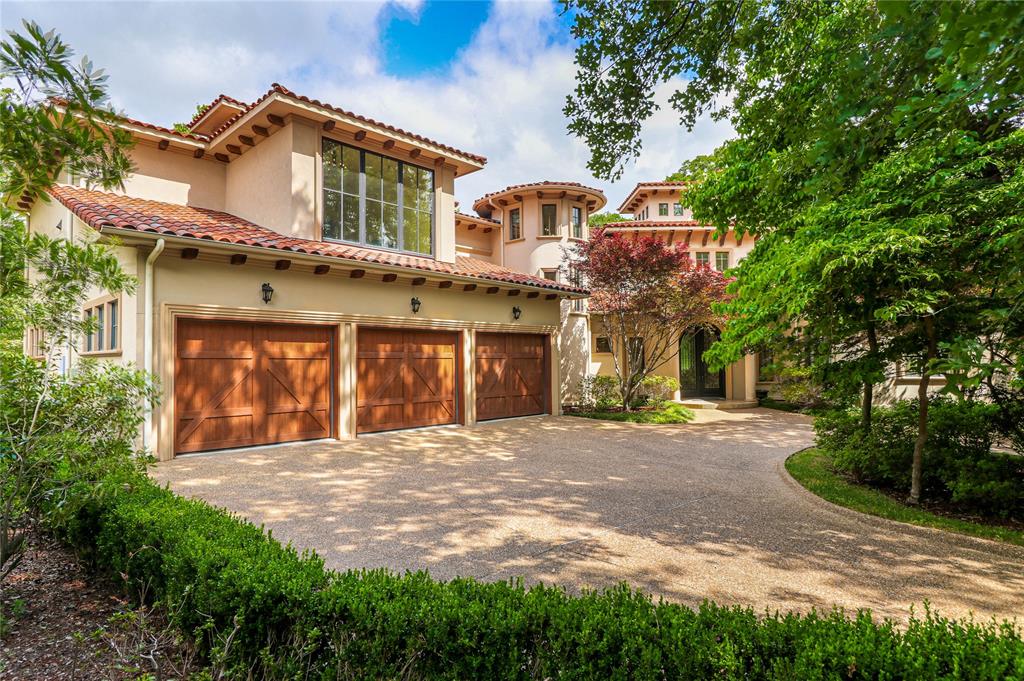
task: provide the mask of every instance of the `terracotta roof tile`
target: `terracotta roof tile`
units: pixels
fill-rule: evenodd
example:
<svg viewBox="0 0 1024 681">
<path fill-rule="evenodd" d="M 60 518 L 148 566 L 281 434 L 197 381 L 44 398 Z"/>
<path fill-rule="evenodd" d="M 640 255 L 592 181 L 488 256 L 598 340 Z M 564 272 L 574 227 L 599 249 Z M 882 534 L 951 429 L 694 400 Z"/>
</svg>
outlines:
<svg viewBox="0 0 1024 681">
<path fill-rule="evenodd" d="M 621 229 L 626 230 L 640 228 L 695 228 L 712 227 L 701 222 L 694 220 L 673 220 L 669 221 L 661 220 L 626 220 L 628 221 L 609 222 L 598 226 L 610 229 Z"/>
<path fill-rule="evenodd" d="M 82 220 L 95 229 L 114 228 L 172 236 L 199 239 L 335 258 L 356 262 L 387 265 L 440 274 L 473 278 L 506 284 L 527 286 L 574 294 L 587 294 L 584 289 L 556 283 L 470 257 L 458 256 L 455 264 L 432 259 L 339 243 L 317 241 L 286 236 L 228 213 L 201 208 L 141 199 L 62 185 L 50 189 L 52 195 Z"/>
<path fill-rule="evenodd" d="M 189 129 L 194 127 L 202 117 L 203 117 L 215 106 L 220 102 L 225 102 L 247 109 L 249 105 L 246 103 L 223 94 L 221 94 L 201 110 L 197 110 L 197 112 L 188 124 Z"/>
<path fill-rule="evenodd" d="M 474 207 L 492 197 L 506 193 L 513 190 L 547 186 L 563 186 L 579 188 L 591 193 L 604 197 L 603 192 L 599 189 L 590 187 L 577 182 L 559 181 L 540 181 L 535 182 L 512 185 L 500 190 L 486 194 L 474 201 Z"/>
<path fill-rule="evenodd" d="M 497 226 L 501 225 L 500 221 L 476 215 L 469 214 L 456 210 L 455 213 L 457 218 L 462 218 L 484 223 L 493 224 Z"/>
</svg>

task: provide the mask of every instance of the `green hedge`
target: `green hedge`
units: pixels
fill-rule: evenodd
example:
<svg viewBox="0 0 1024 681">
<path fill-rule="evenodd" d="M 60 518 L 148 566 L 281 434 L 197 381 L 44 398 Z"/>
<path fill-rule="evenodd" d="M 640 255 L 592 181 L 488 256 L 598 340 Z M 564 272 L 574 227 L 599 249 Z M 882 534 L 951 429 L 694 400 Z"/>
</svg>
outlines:
<svg viewBox="0 0 1024 681">
<path fill-rule="evenodd" d="M 624 586 L 574 597 L 556 588 L 458 579 L 442 583 L 421 572 L 399 576 L 381 570 L 338 573 L 325 570 L 319 557 L 299 554 L 257 528 L 203 502 L 184 499 L 141 476 L 123 478 L 111 493 L 81 504 L 56 531 L 106 573 L 123 576 L 148 599 L 162 602 L 177 626 L 195 634 L 202 652 L 238 678 L 641 679 L 707 679 L 936 678 L 991 679 L 1024 678 L 1024 641 L 1012 626 L 953 622 L 928 614 L 901 630 L 889 622 L 874 624 L 868 614 L 757 615 L 750 609 L 705 604 L 696 611 L 676 604 L 658 603 Z"/>
</svg>

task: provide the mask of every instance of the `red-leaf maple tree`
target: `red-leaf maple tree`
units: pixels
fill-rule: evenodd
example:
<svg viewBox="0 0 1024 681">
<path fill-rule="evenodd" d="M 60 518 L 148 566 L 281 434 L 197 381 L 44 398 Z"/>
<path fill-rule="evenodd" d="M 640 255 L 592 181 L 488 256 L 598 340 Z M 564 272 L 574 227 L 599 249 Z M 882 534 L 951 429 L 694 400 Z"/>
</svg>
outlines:
<svg viewBox="0 0 1024 681">
<path fill-rule="evenodd" d="M 654 236 L 632 236 L 600 229 L 593 233 L 590 240 L 576 244 L 568 255 L 569 266 L 591 290 L 590 306 L 595 334 L 607 337 L 615 373 L 618 379 L 623 409 L 629 410 L 644 379 L 678 354 L 680 335 L 702 328 L 719 327 L 723 321 L 713 308 L 714 304 L 725 300 L 728 280 L 722 273 L 691 260 L 684 244 L 669 244 Z"/>
</svg>

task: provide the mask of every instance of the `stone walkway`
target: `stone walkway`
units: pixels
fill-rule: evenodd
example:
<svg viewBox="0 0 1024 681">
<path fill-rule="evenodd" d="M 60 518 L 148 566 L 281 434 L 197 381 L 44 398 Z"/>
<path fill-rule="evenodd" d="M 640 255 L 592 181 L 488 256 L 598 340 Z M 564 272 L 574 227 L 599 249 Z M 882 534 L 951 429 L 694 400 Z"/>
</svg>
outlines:
<svg viewBox="0 0 1024 681">
<path fill-rule="evenodd" d="M 486 580 L 523 579 L 563 585 L 572 591 L 626 581 L 653 594 L 695 606 L 705 599 L 763 609 L 866 608 L 901 620 L 926 600 L 943 615 L 1010 618 L 1024 612 L 1024 548 L 890 522 L 837 508 L 806 492 L 788 477 L 782 465 L 787 456 L 813 441 L 809 418 L 756 408 L 741 413 L 702 409 L 694 423 L 683 426 L 633 425 L 566 417 L 538 417 L 490 423 L 471 428 L 445 428 L 361 437 L 357 442 L 318 442 L 184 457 L 159 465 L 153 474 L 182 494 L 201 497 L 269 527 L 277 538 L 317 551 L 334 568 L 387 567 L 398 571 L 426 569 L 439 578 L 471 576 Z"/>
</svg>

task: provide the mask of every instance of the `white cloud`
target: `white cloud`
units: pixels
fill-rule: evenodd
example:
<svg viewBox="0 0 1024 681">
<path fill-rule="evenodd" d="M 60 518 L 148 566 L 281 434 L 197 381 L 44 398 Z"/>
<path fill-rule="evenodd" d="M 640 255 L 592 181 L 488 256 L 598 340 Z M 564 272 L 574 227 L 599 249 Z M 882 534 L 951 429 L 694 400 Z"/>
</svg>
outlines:
<svg viewBox="0 0 1024 681">
<path fill-rule="evenodd" d="M 110 71 L 115 104 L 133 117 L 164 124 L 190 119 L 195 104 L 208 101 L 221 92 L 242 99 L 255 99 L 275 81 L 302 93 L 488 157 L 487 168 L 457 181 L 456 194 L 465 210 L 477 196 L 511 184 L 540 180 L 577 181 L 604 189 L 612 210 L 638 180 L 658 180 L 675 171 L 683 160 L 712 150 L 732 133 L 728 124 L 702 120 L 692 134 L 680 126 L 676 114 L 666 105 L 645 125 L 643 154 L 615 185 L 595 179 L 585 167 L 590 153 L 583 143 L 567 134 L 562 108 L 574 85 L 573 47 L 560 40 L 555 6 L 546 2 L 499 2 L 493 6 L 490 16 L 456 57 L 447 73 L 400 79 L 383 73 L 379 52 L 382 3 L 110 3 L 19 4 L 3 2 L 3 28 L 15 28 L 22 16 L 32 17 L 45 27 L 55 27 L 76 49 Z M 401 0 L 402 12 L 419 13 L 421 0 Z M 660 86 L 655 97 L 664 104 L 677 82 Z"/>
</svg>

